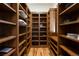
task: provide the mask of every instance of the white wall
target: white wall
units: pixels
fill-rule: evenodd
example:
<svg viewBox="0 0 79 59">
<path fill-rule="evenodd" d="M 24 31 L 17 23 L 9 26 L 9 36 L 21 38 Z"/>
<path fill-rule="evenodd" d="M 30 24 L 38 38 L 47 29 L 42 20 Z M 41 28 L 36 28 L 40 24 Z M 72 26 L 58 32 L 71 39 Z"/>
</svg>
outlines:
<svg viewBox="0 0 79 59">
<path fill-rule="evenodd" d="M 28 6 L 31 12 L 48 12 L 49 8 L 57 8 L 57 3 L 27 3 Z"/>
</svg>

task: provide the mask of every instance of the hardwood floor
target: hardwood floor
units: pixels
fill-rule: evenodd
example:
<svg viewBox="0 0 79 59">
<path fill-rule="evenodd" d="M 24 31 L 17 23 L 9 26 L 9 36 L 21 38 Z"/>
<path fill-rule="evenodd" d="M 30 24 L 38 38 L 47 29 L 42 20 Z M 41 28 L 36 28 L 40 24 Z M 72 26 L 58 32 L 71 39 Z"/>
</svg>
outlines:
<svg viewBox="0 0 79 59">
<path fill-rule="evenodd" d="M 28 54 L 28 56 L 50 56 L 50 53 L 48 48 L 31 48 Z"/>
</svg>

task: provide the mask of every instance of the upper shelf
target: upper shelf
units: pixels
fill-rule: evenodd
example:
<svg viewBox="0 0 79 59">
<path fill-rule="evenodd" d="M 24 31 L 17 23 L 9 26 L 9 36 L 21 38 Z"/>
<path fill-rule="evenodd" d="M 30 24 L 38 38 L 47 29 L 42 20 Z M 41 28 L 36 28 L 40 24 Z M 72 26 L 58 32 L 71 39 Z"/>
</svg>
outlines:
<svg viewBox="0 0 79 59">
<path fill-rule="evenodd" d="M 56 42 L 58 42 L 58 37 L 56 36 L 50 36 L 50 38 L 54 40 Z"/>
<path fill-rule="evenodd" d="M 16 9 L 15 11 L 12 7 L 5 3 L 0 3 L 0 9 L 1 11 L 6 10 L 7 11 L 11 11 L 15 13 L 16 13 Z"/>
<path fill-rule="evenodd" d="M 72 21 L 70 22 L 65 23 L 59 25 L 61 26 L 68 25 L 74 24 L 78 24 L 79 22 L 79 21 Z"/>
<path fill-rule="evenodd" d="M 16 25 L 16 23 L 10 22 L 3 20 L 0 19 L 0 23 L 2 23 L 12 25 Z"/>
<path fill-rule="evenodd" d="M 71 40 L 75 42 L 79 43 L 79 40 L 73 39 L 69 37 L 68 37 L 65 35 L 58 35 L 61 37 Z"/>
<path fill-rule="evenodd" d="M 79 4 L 77 3 L 75 3 L 73 4 L 60 13 L 59 15 L 67 14 L 72 12 L 73 11 L 79 10 Z"/>
</svg>

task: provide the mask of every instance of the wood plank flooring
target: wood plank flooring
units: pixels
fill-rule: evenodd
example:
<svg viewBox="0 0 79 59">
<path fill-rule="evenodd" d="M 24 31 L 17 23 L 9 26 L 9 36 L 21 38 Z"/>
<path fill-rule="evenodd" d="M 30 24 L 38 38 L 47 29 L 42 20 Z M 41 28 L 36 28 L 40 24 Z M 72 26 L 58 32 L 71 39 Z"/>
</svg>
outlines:
<svg viewBox="0 0 79 59">
<path fill-rule="evenodd" d="M 31 48 L 28 54 L 28 56 L 50 56 L 50 52 L 48 48 Z"/>
</svg>

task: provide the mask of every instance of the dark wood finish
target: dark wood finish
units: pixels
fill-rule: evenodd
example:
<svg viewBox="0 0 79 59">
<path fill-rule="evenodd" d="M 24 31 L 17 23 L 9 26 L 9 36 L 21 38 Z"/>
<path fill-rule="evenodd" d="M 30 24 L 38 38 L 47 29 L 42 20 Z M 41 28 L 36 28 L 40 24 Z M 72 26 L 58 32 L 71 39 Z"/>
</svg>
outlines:
<svg viewBox="0 0 79 59">
<path fill-rule="evenodd" d="M 47 27 L 48 27 L 47 24 L 48 23 L 47 20 L 47 13 L 37 13 L 33 12 L 32 15 L 32 22 L 33 20 L 32 25 L 32 32 L 33 30 L 32 35 L 33 39 L 32 37 L 32 43 L 35 42 L 36 42 L 36 45 L 32 45 L 34 46 L 43 47 L 45 45 L 42 43 L 46 43 L 45 46 L 47 45 Z M 40 26 L 41 24 L 45 26 L 41 28 Z M 46 33 L 43 37 L 42 33 L 43 34 Z M 42 30 L 42 29 L 46 29 L 46 30 Z M 45 40 L 40 39 L 43 38 Z M 43 44 L 43 45 L 42 46 L 42 44 Z"/>
<path fill-rule="evenodd" d="M 78 50 L 79 48 L 78 49 L 79 42 L 77 38 L 74 39 L 67 36 L 67 33 L 72 33 L 79 34 L 78 29 L 79 31 L 78 25 L 79 27 L 79 18 L 78 20 L 79 15 L 78 17 L 79 13 L 78 15 L 79 11 L 78 13 L 79 7 L 79 3 L 71 3 L 73 4 L 67 3 L 60 3 L 62 4 L 58 4 L 58 35 L 59 41 L 58 39 L 59 45 L 58 43 L 59 49 L 58 47 L 59 51 L 58 50 L 59 54 L 57 55 L 65 55 L 74 56 L 79 54 Z M 74 46 L 75 48 L 76 49 L 73 48 Z M 69 43 L 69 44 L 68 45 L 68 43 Z M 64 53 L 63 54 L 63 52 L 64 52 Z"/>
</svg>

